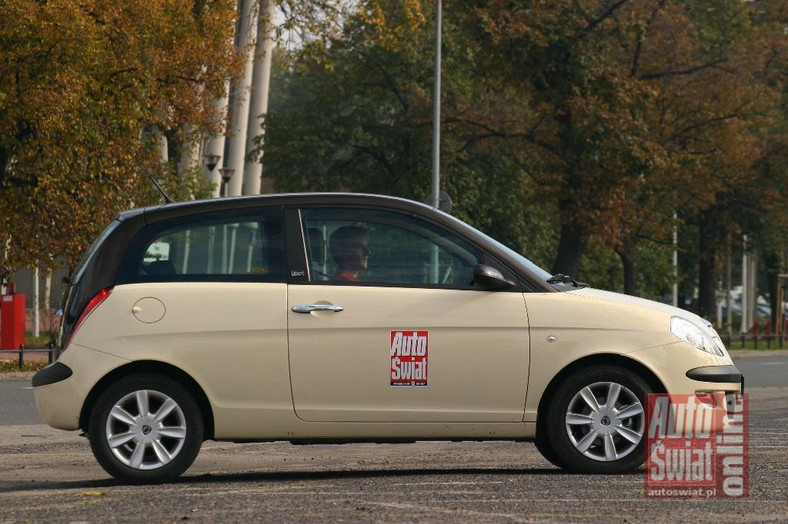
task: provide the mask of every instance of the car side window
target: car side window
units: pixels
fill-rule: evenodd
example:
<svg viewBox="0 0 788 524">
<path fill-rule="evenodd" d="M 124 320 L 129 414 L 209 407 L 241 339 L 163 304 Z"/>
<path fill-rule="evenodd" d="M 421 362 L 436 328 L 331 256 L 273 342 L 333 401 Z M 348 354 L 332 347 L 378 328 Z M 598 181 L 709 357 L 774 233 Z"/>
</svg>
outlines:
<svg viewBox="0 0 788 524">
<path fill-rule="evenodd" d="M 284 282 L 286 271 L 285 245 L 282 224 L 281 209 L 259 210 L 228 213 L 203 213 L 155 223 L 142 230 L 132 242 L 121 268 L 118 283 L 156 281 L 271 281 Z"/>
<path fill-rule="evenodd" d="M 309 261 L 311 282 L 365 283 L 463 288 L 471 285 L 474 267 L 482 260 L 480 251 L 449 231 L 416 217 L 388 211 L 364 209 L 306 209 L 301 212 L 307 254 Z"/>
</svg>

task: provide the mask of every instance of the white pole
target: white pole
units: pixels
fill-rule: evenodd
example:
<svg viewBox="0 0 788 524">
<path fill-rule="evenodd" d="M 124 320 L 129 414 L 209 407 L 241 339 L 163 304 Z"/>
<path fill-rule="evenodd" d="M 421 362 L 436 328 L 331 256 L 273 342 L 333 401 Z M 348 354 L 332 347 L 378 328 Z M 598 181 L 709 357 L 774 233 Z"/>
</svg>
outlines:
<svg viewBox="0 0 788 524">
<path fill-rule="evenodd" d="M 726 293 L 725 301 L 726 307 L 726 316 L 725 321 L 726 331 L 729 337 L 732 336 L 732 314 L 731 307 L 732 303 L 731 298 L 731 292 L 732 276 L 731 278 L 732 268 L 731 258 L 729 254 L 726 260 L 726 281 L 725 285 Z"/>
<path fill-rule="evenodd" d="M 221 134 L 211 137 L 204 146 L 204 155 L 215 155 L 219 157 L 220 166 L 224 159 L 223 159 L 225 143 L 224 129 Z M 220 174 L 219 167 L 215 166 L 213 170 L 209 170 L 207 166 L 203 166 L 204 172 L 207 179 L 212 182 L 214 188 L 212 192 L 212 197 L 216 198 L 220 196 L 221 184 L 222 182 Z M 224 109 L 220 109 L 222 115 L 223 125 L 226 126 L 226 120 L 228 97 L 216 101 L 217 106 L 222 105 Z M 229 82 L 227 82 L 227 89 L 229 92 Z"/>
<path fill-rule="evenodd" d="M 227 157 L 224 166 L 235 170 L 235 174 L 227 185 L 227 196 L 236 196 L 241 195 L 243 190 L 245 157 L 246 151 L 246 139 L 249 116 L 249 94 L 252 82 L 254 57 L 253 51 L 256 40 L 257 31 L 256 0 L 239 0 L 241 16 L 237 33 L 237 48 L 246 54 L 246 63 L 244 71 L 238 81 L 233 84 L 231 98 L 231 125 L 232 135 L 229 139 L 229 147 Z"/>
<path fill-rule="evenodd" d="M 10 234 L 7 239 L 5 244 L 2 249 L 3 259 L 6 262 L 10 250 L 11 238 Z M 7 283 L 5 279 L 1 273 L 0 276 L 0 295 L 5 295 L 7 292 Z"/>
<path fill-rule="evenodd" d="M 47 313 L 48 324 L 45 330 L 52 332 L 56 331 L 53 322 L 53 318 L 51 308 L 51 290 L 52 272 L 50 268 L 46 268 L 46 274 L 44 284 L 44 308 Z"/>
<path fill-rule="evenodd" d="M 718 300 L 716 302 L 717 307 L 716 308 L 716 322 L 718 326 L 722 325 L 723 321 L 723 314 L 722 316 L 723 304 L 724 303 L 722 300 Z M 721 295 L 719 295 L 719 298 L 721 299 Z"/>
<path fill-rule="evenodd" d="M 162 132 L 157 139 L 158 143 L 160 157 L 163 163 L 167 163 L 169 160 L 168 141 L 165 135 Z"/>
<path fill-rule="evenodd" d="M 749 325 L 753 326 L 756 320 L 757 316 L 757 250 L 753 249 L 748 256 L 749 263 L 748 274 L 748 284 L 749 288 L 748 299 L 748 313 Z"/>
<path fill-rule="evenodd" d="M 177 160 L 177 174 L 179 178 L 183 177 L 187 172 L 200 165 L 200 142 L 193 140 L 189 140 L 188 142 L 184 142 L 181 147 L 180 156 Z M 191 127 L 187 127 L 187 134 L 191 134 Z M 188 198 L 194 198 L 194 195 L 188 195 Z"/>
<path fill-rule="evenodd" d="M 673 218 L 673 254 L 672 258 L 673 272 L 672 301 L 672 305 L 677 308 L 678 305 L 678 253 L 677 242 L 678 238 L 677 219 L 677 213 L 674 211 Z"/>
<path fill-rule="evenodd" d="M 253 141 L 256 137 L 264 135 L 264 130 L 261 124 L 261 115 L 265 115 L 268 110 L 268 104 L 272 58 L 275 42 L 274 26 L 275 6 L 274 0 L 262 0 L 258 22 L 258 30 L 254 61 L 251 98 L 248 121 L 247 138 L 247 152 L 251 151 L 255 145 Z M 261 180 L 263 170 L 262 157 L 258 160 L 247 161 L 243 171 L 244 183 L 244 194 L 249 195 L 260 194 Z"/>
<path fill-rule="evenodd" d="M 747 235 L 743 235 L 742 271 L 741 307 L 741 321 L 740 332 L 745 334 L 748 330 L 748 322 L 747 315 L 749 310 L 748 305 L 748 275 L 747 275 L 749 267 L 747 252 L 747 242 L 748 240 Z"/>
<path fill-rule="evenodd" d="M 225 82 L 222 96 L 216 99 L 213 104 L 215 110 L 221 126 L 216 135 L 210 137 L 208 141 L 204 144 L 203 155 L 216 155 L 219 159 L 219 164 L 215 166 L 212 170 L 204 165 L 204 173 L 207 179 L 213 183 L 214 187 L 212 195 L 215 198 L 220 196 L 221 183 L 222 182 L 219 169 L 226 164 L 225 153 L 226 136 L 228 122 L 227 121 L 229 113 L 229 96 L 231 85 L 229 77 Z M 237 22 L 231 27 L 233 43 L 234 42 Z"/>
<path fill-rule="evenodd" d="M 38 337 L 40 336 L 40 308 L 39 306 L 40 302 L 39 297 L 40 293 L 39 270 L 38 264 L 35 265 L 33 276 L 34 281 L 33 284 L 33 306 L 32 310 L 33 330 L 33 336 Z"/>
<path fill-rule="evenodd" d="M 221 274 L 228 274 L 228 260 L 227 237 L 228 237 L 227 230 L 228 226 L 226 224 L 222 226 L 223 230 L 222 241 L 222 267 Z"/>
<path fill-rule="evenodd" d="M 432 164 L 431 205 L 435 208 L 439 208 L 440 198 L 440 126 L 441 88 L 441 59 L 442 37 L 442 0 L 436 0 L 435 47 L 433 109 L 433 129 Z M 437 283 L 439 276 L 439 253 L 436 245 L 432 247 L 430 259 L 430 283 Z"/>
<path fill-rule="evenodd" d="M 183 258 L 181 272 L 181 274 L 188 274 L 188 267 L 190 252 L 191 240 L 190 235 L 191 237 L 191 230 L 187 230 L 186 232 Z"/>
<path fill-rule="evenodd" d="M 236 243 L 237 237 L 238 224 L 232 224 L 229 226 L 231 229 L 231 242 L 229 252 L 229 258 L 228 269 L 227 274 L 233 274 L 234 272 Z"/>
<path fill-rule="evenodd" d="M 441 0 L 436 0 L 436 7 L 435 38 L 434 86 L 433 101 L 433 133 L 432 156 L 432 172 L 431 205 L 436 208 L 439 206 L 440 178 L 440 126 L 441 90 L 441 71 L 442 23 L 442 7 Z"/>
</svg>

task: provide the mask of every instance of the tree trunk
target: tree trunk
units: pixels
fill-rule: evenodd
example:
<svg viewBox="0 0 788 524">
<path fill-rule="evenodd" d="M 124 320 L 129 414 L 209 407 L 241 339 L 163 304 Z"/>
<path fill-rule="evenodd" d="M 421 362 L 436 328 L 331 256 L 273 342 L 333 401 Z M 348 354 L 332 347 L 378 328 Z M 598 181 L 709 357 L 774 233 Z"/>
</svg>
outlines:
<svg viewBox="0 0 788 524">
<path fill-rule="evenodd" d="M 616 252 L 619 256 L 621 260 L 623 268 L 623 277 L 624 293 L 633 296 L 637 295 L 636 282 L 635 259 L 634 261 L 633 249 L 624 247 L 626 248 L 617 249 Z"/>
<path fill-rule="evenodd" d="M 8 153 L 6 149 L 0 146 L 0 186 L 2 186 L 5 176 L 6 168 L 8 163 L 9 157 Z"/>
<path fill-rule="evenodd" d="M 582 280 L 579 274 L 580 263 L 586 246 L 586 240 L 584 232 L 581 226 L 572 222 L 562 225 L 557 256 L 553 265 L 552 270 L 553 274 L 560 273 L 571 276 L 578 280 Z"/>
<path fill-rule="evenodd" d="M 705 318 L 711 319 L 716 317 L 716 247 L 718 222 L 716 208 L 713 207 L 701 213 L 700 222 L 699 257 L 698 304 L 698 314 Z"/>
</svg>

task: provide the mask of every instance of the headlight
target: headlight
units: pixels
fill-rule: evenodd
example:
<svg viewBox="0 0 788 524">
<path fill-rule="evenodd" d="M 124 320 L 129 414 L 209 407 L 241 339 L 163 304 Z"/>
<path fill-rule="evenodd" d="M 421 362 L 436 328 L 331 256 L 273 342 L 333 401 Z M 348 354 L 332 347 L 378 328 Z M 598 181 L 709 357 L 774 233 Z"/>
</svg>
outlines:
<svg viewBox="0 0 788 524">
<path fill-rule="evenodd" d="M 696 348 L 702 351 L 719 356 L 725 356 L 726 354 L 719 337 L 711 337 L 701 328 L 694 323 L 682 317 L 672 316 L 670 325 L 672 334 Z"/>
</svg>

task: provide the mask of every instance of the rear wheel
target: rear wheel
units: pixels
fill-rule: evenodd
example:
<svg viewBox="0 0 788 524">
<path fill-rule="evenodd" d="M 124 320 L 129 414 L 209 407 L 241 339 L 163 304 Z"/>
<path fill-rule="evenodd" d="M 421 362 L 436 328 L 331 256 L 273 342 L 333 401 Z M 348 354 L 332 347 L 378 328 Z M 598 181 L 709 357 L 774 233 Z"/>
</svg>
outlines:
<svg viewBox="0 0 788 524">
<path fill-rule="evenodd" d="M 620 473 L 633 471 L 642 465 L 644 458 L 645 412 L 645 398 L 652 390 L 644 380 L 632 372 L 616 366 L 596 366 L 571 374 L 561 385 L 551 404 L 547 421 L 547 438 L 559 460 L 567 469 L 587 473 Z"/>
<path fill-rule="evenodd" d="M 189 392 L 174 380 L 160 375 L 142 374 L 123 378 L 106 389 L 100 396 L 92 412 L 88 431 L 92 450 L 97 460 L 108 473 L 119 480 L 137 483 L 156 483 L 174 480 L 192 464 L 199 452 L 203 438 L 203 422 L 199 407 Z"/>
</svg>

